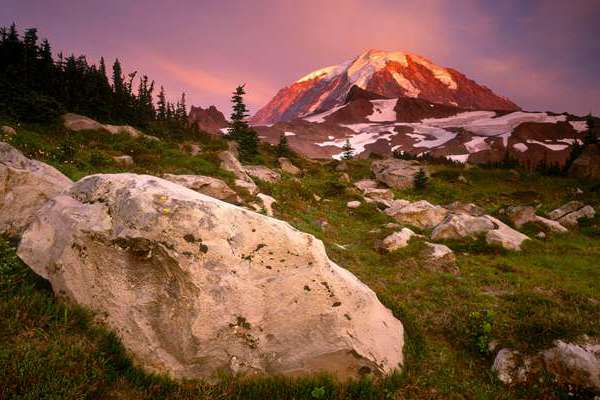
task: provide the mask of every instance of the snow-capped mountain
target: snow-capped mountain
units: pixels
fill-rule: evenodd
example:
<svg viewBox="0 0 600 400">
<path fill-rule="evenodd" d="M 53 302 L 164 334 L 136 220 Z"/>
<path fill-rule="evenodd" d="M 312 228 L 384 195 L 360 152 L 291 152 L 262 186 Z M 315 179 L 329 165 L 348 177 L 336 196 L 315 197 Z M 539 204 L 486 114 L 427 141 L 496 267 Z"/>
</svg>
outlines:
<svg viewBox="0 0 600 400">
<path fill-rule="evenodd" d="M 441 67 L 420 56 L 403 52 L 391 52 L 376 50 L 369 50 L 354 59 L 341 64 L 320 69 L 306 75 L 287 87 L 280 90 L 272 100 L 255 114 L 251 121 L 255 124 L 272 124 L 277 122 L 286 121 L 335 108 L 344 104 L 352 87 L 357 87 L 385 98 L 409 97 L 421 99 L 440 104 L 452 105 L 467 110 L 515 111 L 520 109 L 517 105 L 508 99 L 497 95 L 486 87 L 478 84 L 461 73 L 450 68 Z"/>
</svg>

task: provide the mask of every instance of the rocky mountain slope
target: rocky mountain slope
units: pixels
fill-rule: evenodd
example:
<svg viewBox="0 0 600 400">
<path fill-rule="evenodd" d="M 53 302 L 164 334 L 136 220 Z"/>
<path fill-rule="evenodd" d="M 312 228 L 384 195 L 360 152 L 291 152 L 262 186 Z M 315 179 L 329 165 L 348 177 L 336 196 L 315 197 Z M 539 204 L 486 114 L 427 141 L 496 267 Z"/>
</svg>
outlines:
<svg viewBox="0 0 600 400">
<path fill-rule="evenodd" d="M 281 122 L 267 126 L 256 125 L 262 139 L 270 143 L 276 143 L 281 133 L 286 135 L 291 146 L 299 152 L 313 158 L 340 158 L 344 144 L 349 140 L 356 156 L 365 157 L 371 153 L 389 155 L 394 152 L 403 152 L 415 155 L 428 154 L 435 157 L 445 157 L 456 162 L 487 163 L 499 162 L 508 157 L 530 167 L 535 167 L 542 163 L 549 165 L 563 165 L 569 156 L 571 145 L 581 142 L 587 129 L 584 119 L 564 114 L 517 111 L 475 111 L 448 104 L 442 104 L 410 97 L 387 98 L 354 86 L 350 91 L 345 102 L 326 111 L 312 114 L 286 122 Z"/>
<path fill-rule="evenodd" d="M 422 99 L 432 102 L 457 106 L 465 109 L 514 111 L 520 109 L 517 105 L 505 98 L 497 95 L 488 88 L 480 85 L 454 69 L 441 67 L 418 55 L 401 52 L 389 52 L 377 50 L 368 50 L 354 59 L 341 64 L 319 69 L 308 74 L 287 87 L 280 90 L 273 99 L 256 113 L 251 122 L 257 124 L 271 124 L 283 121 L 288 121 L 320 111 L 324 111 L 343 104 L 352 87 L 356 86 L 387 98 L 405 97 Z"/>
</svg>

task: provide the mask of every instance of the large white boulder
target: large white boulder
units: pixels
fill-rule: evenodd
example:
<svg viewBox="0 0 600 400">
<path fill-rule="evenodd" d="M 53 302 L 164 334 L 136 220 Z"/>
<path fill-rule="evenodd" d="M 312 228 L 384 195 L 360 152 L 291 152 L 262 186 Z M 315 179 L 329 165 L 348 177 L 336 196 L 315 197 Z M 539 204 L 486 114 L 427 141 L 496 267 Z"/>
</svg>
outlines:
<svg viewBox="0 0 600 400">
<path fill-rule="evenodd" d="M 419 201 L 402 206 L 399 203 L 385 210 L 386 214 L 392 217 L 397 221 L 404 224 L 409 224 L 421 228 L 433 228 L 442 222 L 448 214 L 448 210 L 440 206 L 434 205 L 425 200 L 421 200 Z"/>
<path fill-rule="evenodd" d="M 210 377 L 219 371 L 246 374 L 275 374 L 300 375 L 323 371 L 345 378 L 371 372 L 377 375 L 390 372 L 403 364 L 403 326 L 378 300 L 375 293 L 348 271 L 336 265 L 327 256 L 322 242 L 284 222 L 217 200 L 160 178 L 132 174 L 90 175 L 76 183 L 68 193 L 56 197 L 42 208 L 23 236 L 17 252 L 22 260 L 51 283 L 55 293 L 97 311 L 117 333 L 136 361 L 149 370 L 164 372 L 176 377 Z"/>
<path fill-rule="evenodd" d="M 0 233 L 12 237 L 19 237 L 20 235 L 33 219 L 35 212 L 50 199 L 72 186 L 72 181 L 54 168 L 40 161 L 28 159 L 19 151 L 6 143 L 0 142 Z"/>
<path fill-rule="evenodd" d="M 216 178 L 207 176 L 195 175 L 186 175 L 164 174 L 163 178 L 203 194 L 225 201 L 238 204 L 242 202 L 241 198 L 237 194 L 234 190 L 229 187 L 223 180 Z"/>
</svg>

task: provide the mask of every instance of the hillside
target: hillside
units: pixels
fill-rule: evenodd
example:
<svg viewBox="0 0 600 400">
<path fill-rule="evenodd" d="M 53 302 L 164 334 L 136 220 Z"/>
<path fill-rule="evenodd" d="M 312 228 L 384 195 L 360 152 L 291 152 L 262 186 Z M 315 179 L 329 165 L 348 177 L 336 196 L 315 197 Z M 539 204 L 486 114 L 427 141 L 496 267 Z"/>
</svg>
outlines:
<svg viewBox="0 0 600 400">
<path fill-rule="evenodd" d="M 117 338 L 92 319 L 90 312 L 66 301 L 55 299 L 47 283 L 35 275 L 16 258 L 11 244 L 3 241 L 1 282 L 2 342 L 9 344 L 0 351 L 2 397 L 9 398 L 56 396 L 63 398 L 282 398 L 375 398 L 450 398 L 458 393 L 475 398 L 560 398 L 574 389 L 582 399 L 587 397 L 585 389 L 562 386 L 547 376 L 542 382 L 508 387 L 499 382 L 490 369 L 498 348 L 509 347 L 530 355 L 551 345 L 554 339 L 572 340 L 583 334 L 599 336 L 597 321 L 600 316 L 597 262 L 600 252 L 600 220 L 596 216 L 564 234 L 550 234 L 542 240 L 535 237 L 540 228 L 527 224 L 523 230 L 530 238 L 519 252 L 506 251 L 476 239 L 441 241 L 455 251 L 458 274 L 429 269 L 422 256 L 423 240 L 411 240 L 407 247 L 388 253 L 377 250 L 377 244 L 395 230 L 393 218 L 379 211 L 375 204 L 367 204 L 352 183 L 372 176 L 369 160 L 355 160 L 344 163 L 312 163 L 296 157 L 291 159 L 304 173 L 298 177 L 284 173 L 279 181 L 272 183 L 256 180 L 260 191 L 275 198 L 274 216 L 323 241 L 330 257 L 365 282 L 403 323 L 406 331 L 405 367 L 402 373 L 382 380 L 364 379 L 349 385 L 337 383 L 330 376 L 296 379 L 283 378 L 223 379 L 215 386 L 199 381 L 176 382 L 163 377 L 147 375 L 133 367 Z M 225 141 L 200 135 L 186 142 L 174 140 L 149 141 L 98 131 L 71 132 L 59 125 L 23 125 L 13 135 L 2 138 L 32 157 L 50 163 L 74 180 L 93 173 L 135 172 L 156 175 L 166 173 L 207 175 L 221 178 L 235 188 L 233 176 L 220 168 L 217 153 L 227 147 Z M 538 205 L 538 212 L 544 214 L 570 200 L 580 199 L 598 209 L 600 202 L 598 187 L 589 182 L 506 169 L 487 169 L 449 165 L 430 165 L 432 181 L 426 190 L 393 189 L 395 199 L 427 200 L 434 204 L 448 204 L 454 201 L 474 202 L 486 212 L 502 217 L 498 210 L 509 205 Z M 496 342 L 496 350 L 489 352 L 479 346 L 482 330 L 477 315 L 489 315 L 491 331 L 485 333 L 485 343 Z M 269 146 L 263 146 L 260 154 L 267 167 L 277 168 L 278 164 Z M 133 165 L 119 165 L 112 156 L 132 155 Z M 245 205 L 254 201 L 247 191 L 237 189 Z M 193 143 L 201 149 L 197 156 L 189 154 Z M 360 201 L 359 208 L 347 208 L 348 201 Z M 429 230 L 411 226 L 417 232 L 428 234 Z"/>
</svg>

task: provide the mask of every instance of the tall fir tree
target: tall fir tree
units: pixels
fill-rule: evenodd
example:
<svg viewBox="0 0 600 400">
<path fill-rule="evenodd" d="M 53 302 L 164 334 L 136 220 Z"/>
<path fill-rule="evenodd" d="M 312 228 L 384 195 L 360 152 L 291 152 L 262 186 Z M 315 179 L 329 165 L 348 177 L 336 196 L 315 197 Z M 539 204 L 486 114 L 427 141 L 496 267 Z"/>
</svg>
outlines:
<svg viewBox="0 0 600 400">
<path fill-rule="evenodd" d="M 285 133 L 281 133 L 279 139 L 279 141 L 276 148 L 276 154 L 280 157 L 284 157 L 288 156 L 290 151 L 287 137 Z"/>
<path fill-rule="evenodd" d="M 228 137 L 238 142 L 240 146 L 239 147 L 240 161 L 245 162 L 252 162 L 258 154 L 258 139 L 255 131 L 251 129 L 245 118 L 249 117 L 248 110 L 243 98 L 246 93 L 245 90 L 245 85 L 239 85 L 233 93 L 231 98 L 232 104 L 231 124 L 228 133 Z"/>
<path fill-rule="evenodd" d="M 354 150 L 348 138 L 342 148 L 343 151 L 342 156 L 343 161 L 344 160 L 349 160 L 353 158 L 354 156 Z"/>
<path fill-rule="evenodd" d="M 160 91 L 157 98 L 157 117 L 159 121 L 165 121 L 167 118 L 167 105 L 165 93 L 163 86 L 160 86 Z"/>
</svg>

